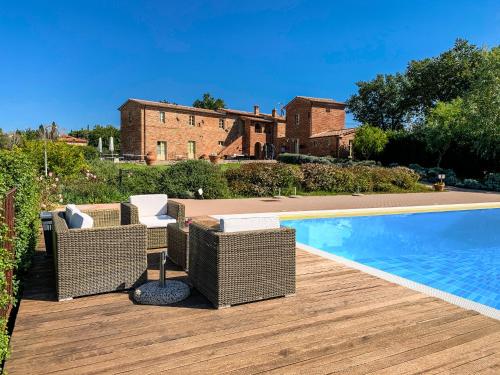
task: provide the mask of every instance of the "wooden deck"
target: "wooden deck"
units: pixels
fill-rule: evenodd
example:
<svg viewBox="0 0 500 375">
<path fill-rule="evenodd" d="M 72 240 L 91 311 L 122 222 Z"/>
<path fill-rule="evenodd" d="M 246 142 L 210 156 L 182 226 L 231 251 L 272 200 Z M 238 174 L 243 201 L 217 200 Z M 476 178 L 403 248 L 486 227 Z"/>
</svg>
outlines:
<svg viewBox="0 0 500 375">
<path fill-rule="evenodd" d="M 288 374 L 367 373 L 406 374 L 427 372 L 432 373 L 500 373 L 500 322 L 413 291 L 305 252 L 298 250 L 297 265 L 297 296 L 277 299 L 216 310 L 211 308 L 203 297 L 195 292 L 189 299 L 179 305 L 164 307 L 140 306 L 132 303 L 128 293 L 113 293 L 81 298 L 65 302 L 54 302 L 52 265 L 41 254 L 37 257 L 22 300 L 12 340 L 12 355 L 5 366 L 9 374 L 96 374 L 119 373 L 218 374 L 226 372 L 244 374 L 267 372 Z M 171 271 L 170 277 L 186 277 L 181 271 Z M 150 254 L 151 264 L 156 264 L 157 254 Z M 159 274 L 152 268 L 149 277 L 156 278 Z"/>
</svg>

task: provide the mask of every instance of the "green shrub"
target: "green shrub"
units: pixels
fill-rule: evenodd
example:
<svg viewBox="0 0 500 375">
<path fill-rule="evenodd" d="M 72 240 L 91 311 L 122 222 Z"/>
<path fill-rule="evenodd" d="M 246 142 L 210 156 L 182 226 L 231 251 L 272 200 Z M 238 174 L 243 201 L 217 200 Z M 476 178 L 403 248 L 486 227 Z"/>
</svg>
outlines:
<svg viewBox="0 0 500 375">
<path fill-rule="evenodd" d="M 306 191 L 325 191 L 337 193 L 356 192 L 392 192 L 417 189 L 418 174 L 407 168 L 399 167 L 394 168 L 372 167 L 361 166 L 349 167 L 342 167 L 335 165 L 305 164 L 302 167 L 303 177 L 303 186 Z"/>
<path fill-rule="evenodd" d="M 225 173 L 231 192 L 236 195 L 241 196 L 267 196 L 276 195 L 280 188 L 283 193 L 290 192 L 295 187 L 300 186 L 301 176 L 300 168 L 282 163 L 250 163 L 248 164 L 242 164 L 240 168 L 236 169 L 228 169 Z"/>
<path fill-rule="evenodd" d="M 38 219 L 40 203 L 39 187 L 36 182 L 37 178 L 36 170 L 31 162 L 25 158 L 21 151 L 17 149 L 13 151 L 0 150 L 0 178 L 5 186 L 17 188 L 16 194 L 15 207 L 16 218 L 15 223 L 16 240 L 14 246 L 16 254 L 16 267 L 21 270 L 28 269 L 37 241 L 39 218 Z"/>
<path fill-rule="evenodd" d="M 80 172 L 88 167 L 82 146 L 69 145 L 63 142 L 58 142 L 46 141 L 47 153 L 47 158 L 48 170 L 61 177 L 78 175 Z M 27 156 L 36 168 L 39 173 L 44 173 L 44 151 L 45 145 L 43 141 L 28 141 L 22 149 Z"/>
<path fill-rule="evenodd" d="M 15 198 L 15 217 L 14 228 L 16 235 L 13 241 L 15 256 L 13 260 L 3 245 L 7 239 L 5 225 L 0 225 L 0 308 L 6 308 L 11 301 L 15 303 L 20 279 L 29 266 L 36 246 L 38 234 L 39 192 L 38 188 L 36 170 L 34 166 L 19 149 L 11 151 L 0 150 L 0 200 L 10 188 L 17 188 Z M 0 362 L 8 355 L 7 319 L 0 319 Z M 6 289 L 7 285 L 4 272 L 11 269 L 15 268 L 13 283 L 14 289 L 14 297 L 12 300 Z"/>
<path fill-rule="evenodd" d="M 303 186 L 306 191 L 325 191 L 342 193 L 343 192 L 353 192 L 357 190 L 357 186 L 355 184 L 355 177 L 353 172 L 347 168 L 333 165 L 311 164 L 302 164 L 303 180 Z"/>
<path fill-rule="evenodd" d="M 500 173 L 488 173 L 484 181 L 484 186 L 489 190 L 496 191 L 500 191 Z"/>
<path fill-rule="evenodd" d="M 161 182 L 163 174 L 167 173 L 168 167 L 160 167 L 155 166 L 153 167 L 147 167 L 131 169 L 121 169 L 120 188 L 121 190 L 131 195 L 142 194 L 152 194 L 160 192 L 162 189 Z"/>
<path fill-rule="evenodd" d="M 203 196 L 208 199 L 223 198 L 227 197 L 229 194 L 227 183 L 220 169 L 216 166 L 206 161 L 200 160 L 190 160 L 181 162 L 168 167 L 159 174 L 159 192 L 167 194 L 173 198 L 192 198 L 200 188 L 203 189 Z"/>
<path fill-rule="evenodd" d="M 83 154 L 85 160 L 90 161 L 96 160 L 99 159 L 99 152 L 96 147 L 90 146 L 79 146 Z"/>
</svg>

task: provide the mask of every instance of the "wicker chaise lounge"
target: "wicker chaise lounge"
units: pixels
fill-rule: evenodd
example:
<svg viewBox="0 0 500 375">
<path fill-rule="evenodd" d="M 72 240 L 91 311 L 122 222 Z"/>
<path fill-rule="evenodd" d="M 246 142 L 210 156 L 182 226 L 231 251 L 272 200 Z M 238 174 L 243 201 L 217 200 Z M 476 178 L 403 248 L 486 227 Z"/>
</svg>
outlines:
<svg viewBox="0 0 500 375">
<path fill-rule="evenodd" d="M 56 274 L 57 300 L 69 299 L 75 297 L 132 288 L 141 284 L 147 279 L 147 258 L 146 249 L 147 239 L 146 226 L 140 224 L 132 225 L 120 225 L 120 216 L 119 209 L 113 210 L 98 210 L 85 212 L 93 219 L 92 228 L 74 229 L 69 228 L 64 212 L 53 212 L 53 219 L 54 259 Z"/>
<path fill-rule="evenodd" d="M 130 202 L 125 203 L 121 203 L 121 222 L 123 225 L 144 223 L 147 227 L 147 237 L 148 249 L 162 248 L 167 246 L 167 226 L 169 223 L 176 222 L 183 226 L 185 219 L 185 208 L 183 204 L 170 200 L 163 194 L 153 194 L 151 195 L 139 195 L 130 197 Z"/>
<path fill-rule="evenodd" d="M 295 269 L 295 230 L 288 228 L 226 232 L 221 231 L 221 227 L 218 222 L 213 219 L 193 222 L 189 228 L 189 277 L 194 287 L 204 295 L 215 307 L 220 308 L 238 304 L 276 297 L 291 295 L 295 293 L 296 274 Z"/>
</svg>

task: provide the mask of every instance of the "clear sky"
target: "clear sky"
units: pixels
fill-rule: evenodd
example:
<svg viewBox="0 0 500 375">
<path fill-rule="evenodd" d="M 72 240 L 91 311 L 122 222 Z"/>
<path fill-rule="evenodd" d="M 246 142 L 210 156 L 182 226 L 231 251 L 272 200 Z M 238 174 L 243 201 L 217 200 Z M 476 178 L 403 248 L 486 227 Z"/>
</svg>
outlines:
<svg viewBox="0 0 500 375">
<path fill-rule="evenodd" d="M 156 100 L 164 99 L 188 105 L 207 91 L 225 100 L 228 107 L 250 111 L 256 103 L 266 112 L 298 95 L 328 97 L 343 101 L 356 91 L 355 81 L 372 79 L 377 73 L 390 73 L 403 70 L 409 60 L 436 55 L 452 46 L 455 39 L 461 36 L 476 44 L 490 47 L 500 43 L 500 1 L 494 1 L 276 1 L 124 1 L 4 1 L 0 9 L 0 127 L 7 131 L 56 121 L 65 131 L 95 124 L 119 124 L 118 107 L 129 97 Z"/>
</svg>

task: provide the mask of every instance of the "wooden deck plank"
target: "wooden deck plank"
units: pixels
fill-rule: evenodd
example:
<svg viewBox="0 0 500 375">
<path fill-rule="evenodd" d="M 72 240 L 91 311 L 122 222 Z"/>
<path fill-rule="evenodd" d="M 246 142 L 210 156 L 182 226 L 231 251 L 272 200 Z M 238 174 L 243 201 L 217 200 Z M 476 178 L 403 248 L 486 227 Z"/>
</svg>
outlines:
<svg viewBox="0 0 500 375">
<path fill-rule="evenodd" d="M 21 303 L 11 343 L 12 355 L 5 365 L 9 374 L 80 374 L 131 373 L 150 374 L 162 372 L 185 374 L 224 373 L 252 374 L 263 372 L 286 373 L 414 373 L 424 369 L 437 373 L 455 370 L 459 372 L 496 370 L 500 365 L 498 355 L 500 351 L 500 322 L 391 283 L 298 249 L 297 256 L 297 293 L 295 297 L 274 299 L 218 310 L 212 309 L 204 297 L 195 292 L 189 299 L 177 305 L 164 307 L 134 305 L 128 293 L 112 293 L 75 299 L 67 302 L 56 302 L 52 284 L 53 276 L 49 261 L 38 255 Z M 156 254 L 151 254 L 149 276 L 157 279 Z M 185 278 L 185 274 L 171 266 L 169 277 Z"/>
</svg>

